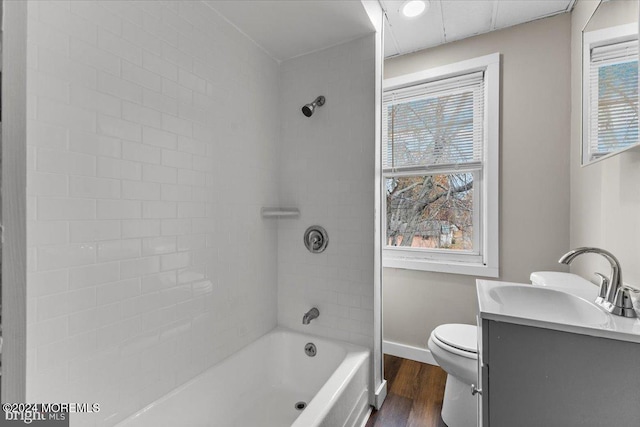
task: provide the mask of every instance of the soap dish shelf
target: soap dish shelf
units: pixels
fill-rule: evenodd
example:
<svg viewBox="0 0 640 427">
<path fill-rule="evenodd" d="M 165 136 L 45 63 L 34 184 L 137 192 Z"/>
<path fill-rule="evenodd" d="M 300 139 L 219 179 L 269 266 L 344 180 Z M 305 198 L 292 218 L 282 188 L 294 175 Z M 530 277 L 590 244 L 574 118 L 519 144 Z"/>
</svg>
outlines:
<svg viewBox="0 0 640 427">
<path fill-rule="evenodd" d="M 264 218 L 297 218 L 300 214 L 299 208 L 288 208 L 270 207 L 268 208 L 266 207 L 261 209 L 261 216 Z"/>
</svg>

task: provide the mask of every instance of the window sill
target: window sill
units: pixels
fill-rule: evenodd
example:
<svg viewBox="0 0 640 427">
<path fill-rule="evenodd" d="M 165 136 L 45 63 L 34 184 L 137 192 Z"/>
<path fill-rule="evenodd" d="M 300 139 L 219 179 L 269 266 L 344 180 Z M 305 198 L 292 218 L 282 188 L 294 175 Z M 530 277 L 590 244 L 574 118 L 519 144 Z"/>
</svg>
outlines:
<svg viewBox="0 0 640 427">
<path fill-rule="evenodd" d="M 498 267 L 492 267 L 478 263 L 470 263 L 446 261 L 439 261 L 424 259 L 392 258 L 390 257 L 383 257 L 382 263 L 384 267 L 435 272 L 486 277 L 495 278 L 499 278 L 499 271 Z"/>
</svg>

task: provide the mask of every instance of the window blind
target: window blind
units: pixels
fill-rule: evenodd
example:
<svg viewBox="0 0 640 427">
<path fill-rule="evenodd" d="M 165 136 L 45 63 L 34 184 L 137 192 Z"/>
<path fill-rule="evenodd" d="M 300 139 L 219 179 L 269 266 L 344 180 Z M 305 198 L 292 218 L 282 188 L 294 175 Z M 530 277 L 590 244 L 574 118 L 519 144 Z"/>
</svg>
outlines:
<svg viewBox="0 0 640 427">
<path fill-rule="evenodd" d="M 484 123 L 484 72 L 475 72 L 469 74 L 385 92 L 383 99 L 383 171 L 388 172 L 405 171 L 433 166 L 458 168 L 462 165 L 480 164 L 483 156 Z"/>
<path fill-rule="evenodd" d="M 638 139 L 638 40 L 633 40 L 592 48 L 591 51 L 589 81 L 590 94 L 589 105 L 590 114 L 589 131 L 589 153 L 591 160 L 617 150 L 637 143 Z"/>
</svg>

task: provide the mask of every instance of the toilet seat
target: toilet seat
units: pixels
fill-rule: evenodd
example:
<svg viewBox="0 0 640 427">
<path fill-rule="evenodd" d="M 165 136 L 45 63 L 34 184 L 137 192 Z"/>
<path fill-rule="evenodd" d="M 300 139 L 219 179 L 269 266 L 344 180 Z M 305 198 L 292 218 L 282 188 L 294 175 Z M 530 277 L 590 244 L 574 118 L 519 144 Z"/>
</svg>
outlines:
<svg viewBox="0 0 640 427">
<path fill-rule="evenodd" d="M 473 359 L 477 359 L 477 327 L 473 325 L 459 324 L 445 324 L 437 327 L 432 332 L 431 337 L 436 345 L 444 350 L 463 357 Z"/>
</svg>

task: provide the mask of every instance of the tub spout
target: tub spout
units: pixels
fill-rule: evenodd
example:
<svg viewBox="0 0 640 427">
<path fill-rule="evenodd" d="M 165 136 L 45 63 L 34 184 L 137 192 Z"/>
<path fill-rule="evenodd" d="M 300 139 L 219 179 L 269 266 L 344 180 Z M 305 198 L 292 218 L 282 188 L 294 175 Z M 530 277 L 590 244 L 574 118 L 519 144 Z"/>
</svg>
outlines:
<svg viewBox="0 0 640 427">
<path fill-rule="evenodd" d="M 303 319 L 302 321 L 303 325 L 308 325 L 311 321 L 312 320 L 318 317 L 319 317 L 320 313 L 318 309 L 314 307 L 315 308 L 313 308 L 303 315 Z"/>
</svg>

